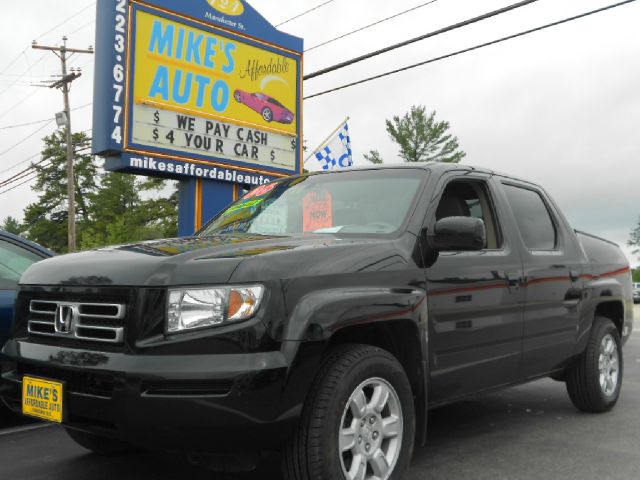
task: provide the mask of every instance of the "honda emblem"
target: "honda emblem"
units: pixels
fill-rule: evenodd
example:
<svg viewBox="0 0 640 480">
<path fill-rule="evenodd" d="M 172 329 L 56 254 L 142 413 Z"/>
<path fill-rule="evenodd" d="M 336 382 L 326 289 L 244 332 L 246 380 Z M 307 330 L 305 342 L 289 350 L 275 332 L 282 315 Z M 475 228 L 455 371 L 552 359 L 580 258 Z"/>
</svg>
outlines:
<svg viewBox="0 0 640 480">
<path fill-rule="evenodd" d="M 55 321 L 55 329 L 56 333 L 65 334 L 71 333 L 75 317 L 75 310 L 73 306 L 69 305 L 58 305 L 56 310 Z"/>
</svg>

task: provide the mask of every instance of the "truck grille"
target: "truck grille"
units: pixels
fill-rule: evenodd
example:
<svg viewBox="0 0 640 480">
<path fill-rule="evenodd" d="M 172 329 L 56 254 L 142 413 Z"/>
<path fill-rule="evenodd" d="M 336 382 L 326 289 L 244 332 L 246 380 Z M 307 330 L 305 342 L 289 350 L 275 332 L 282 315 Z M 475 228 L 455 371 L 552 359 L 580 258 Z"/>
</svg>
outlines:
<svg viewBox="0 0 640 480">
<path fill-rule="evenodd" d="M 31 299 L 29 306 L 29 316 L 27 324 L 29 334 L 35 335 L 114 344 L 123 344 L 126 306 L 122 304 L 55 301 Z"/>
</svg>

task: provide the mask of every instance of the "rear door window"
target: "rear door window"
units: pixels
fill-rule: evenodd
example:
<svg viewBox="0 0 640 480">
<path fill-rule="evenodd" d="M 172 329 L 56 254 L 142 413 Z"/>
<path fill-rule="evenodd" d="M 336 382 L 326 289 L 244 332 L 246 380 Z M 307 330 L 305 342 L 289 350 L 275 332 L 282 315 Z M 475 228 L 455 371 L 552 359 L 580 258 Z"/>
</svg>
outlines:
<svg viewBox="0 0 640 480">
<path fill-rule="evenodd" d="M 556 249 L 558 241 L 556 228 L 546 204 L 541 195 L 536 191 L 508 184 L 504 184 L 504 188 L 523 240 L 527 248 L 531 250 L 552 250 Z"/>
</svg>

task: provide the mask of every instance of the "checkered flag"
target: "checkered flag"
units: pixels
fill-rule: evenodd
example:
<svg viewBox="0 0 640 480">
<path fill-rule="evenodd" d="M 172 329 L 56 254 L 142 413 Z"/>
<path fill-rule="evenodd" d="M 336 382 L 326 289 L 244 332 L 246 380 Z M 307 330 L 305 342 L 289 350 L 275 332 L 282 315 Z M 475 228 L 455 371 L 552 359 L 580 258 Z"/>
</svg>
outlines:
<svg viewBox="0 0 640 480">
<path fill-rule="evenodd" d="M 336 135 L 329 140 L 322 148 L 314 154 L 319 166 L 323 170 L 331 170 L 351 167 L 353 164 L 353 160 L 348 123 L 346 121 L 338 130 Z"/>
</svg>

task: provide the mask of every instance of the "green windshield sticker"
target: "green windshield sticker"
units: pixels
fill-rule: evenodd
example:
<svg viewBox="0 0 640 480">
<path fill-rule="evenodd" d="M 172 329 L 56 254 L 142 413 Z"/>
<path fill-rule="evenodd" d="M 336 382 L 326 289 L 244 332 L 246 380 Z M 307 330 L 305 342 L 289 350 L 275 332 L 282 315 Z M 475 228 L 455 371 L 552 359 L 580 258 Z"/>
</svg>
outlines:
<svg viewBox="0 0 640 480">
<path fill-rule="evenodd" d="M 261 198 L 262 199 L 258 199 L 246 201 L 233 206 L 226 210 L 223 215 L 226 216 L 230 215 L 238 211 L 256 207 L 263 203 L 265 199 Z"/>
</svg>

